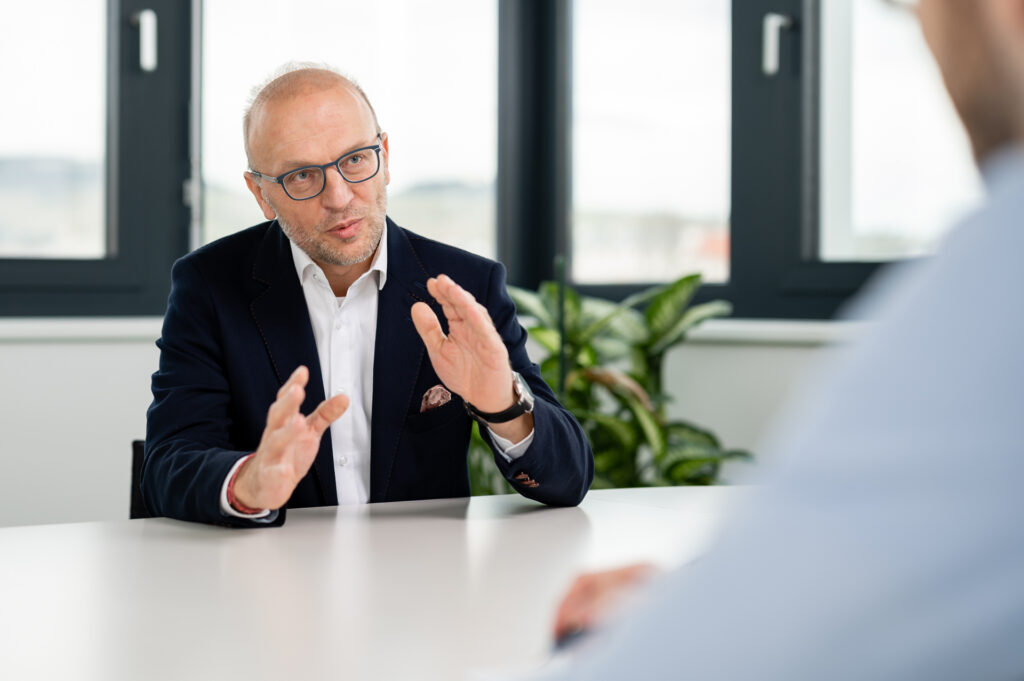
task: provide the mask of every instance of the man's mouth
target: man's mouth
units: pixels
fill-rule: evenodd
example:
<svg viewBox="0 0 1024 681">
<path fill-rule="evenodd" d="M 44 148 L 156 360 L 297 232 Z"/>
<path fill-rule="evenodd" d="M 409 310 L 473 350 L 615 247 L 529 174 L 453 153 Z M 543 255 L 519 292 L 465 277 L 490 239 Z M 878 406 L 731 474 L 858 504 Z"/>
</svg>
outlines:
<svg viewBox="0 0 1024 681">
<path fill-rule="evenodd" d="M 328 232 L 328 233 L 342 239 L 349 239 L 355 237 L 359 230 L 363 218 L 357 218 L 337 223 Z"/>
</svg>

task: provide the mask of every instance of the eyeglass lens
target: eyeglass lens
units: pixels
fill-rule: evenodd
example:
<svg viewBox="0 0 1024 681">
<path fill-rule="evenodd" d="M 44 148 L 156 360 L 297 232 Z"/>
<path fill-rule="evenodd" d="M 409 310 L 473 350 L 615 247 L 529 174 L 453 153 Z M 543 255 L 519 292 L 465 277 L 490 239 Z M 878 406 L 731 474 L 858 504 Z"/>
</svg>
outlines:
<svg viewBox="0 0 1024 681">
<path fill-rule="evenodd" d="M 282 181 L 283 187 L 293 199 L 300 199 L 309 198 L 318 194 L 322 191 L 325 185 L 325 178 L 324 169 L 313 167 L 299 169 L 285 176 Z M 342 157 L 336 164 L 342 175 L 349 182 L 359 182 L 367 180 L 376 174 L 379 168 L 379 154 L 372 149 L 365 149 Z"/>
</svg>

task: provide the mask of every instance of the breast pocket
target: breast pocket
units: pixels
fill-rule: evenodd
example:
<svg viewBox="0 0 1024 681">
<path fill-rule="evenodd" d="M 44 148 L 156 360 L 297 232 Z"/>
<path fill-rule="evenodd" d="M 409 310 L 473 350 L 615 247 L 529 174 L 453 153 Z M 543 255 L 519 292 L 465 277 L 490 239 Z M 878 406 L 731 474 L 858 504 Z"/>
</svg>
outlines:
<svg viewBox="0 0 1024 681">
<path fill-rule="evenodd" d="M 407 432 L 417 434 L 427 433 L 439 429 L 456 421 L 460 416 L 469 418 L 460 399 L 454 397 L 450 402 L 430 410 L 411 414 L 406 417 L 405 425 Z"/>
</svg>

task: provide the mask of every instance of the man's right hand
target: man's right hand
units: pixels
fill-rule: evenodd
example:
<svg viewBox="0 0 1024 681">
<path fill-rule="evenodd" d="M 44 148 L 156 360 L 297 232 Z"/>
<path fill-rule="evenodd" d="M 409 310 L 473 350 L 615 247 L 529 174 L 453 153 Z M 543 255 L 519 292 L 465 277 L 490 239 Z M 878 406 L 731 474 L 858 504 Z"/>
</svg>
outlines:
<svg viewBox="0 0 1024 681">
<path fill-rule="evenodd" d="M 584 574 L 576 578 L 560 605 L 557 612 L 554 627 L 555 640 L 558 641 L 576 632 L 587 631 L 601 624 L 616 608 L 621 605 L 656 573 L 657 569 L 651 563 L 639 563 L 616 569 Z"/>
<path fill-rule="evenodd" d="M 310 371 L 304 366 L 299 366 L 278 391 L 276 401 L 269 407 L 267 421 L 257 452 L 240 469 L 234 485 L 234 495 L 239 503 L 251 508 L 262 509 L 278 509 L 286 503 L 301 479 L 306 475 L 318 452 L 322 435 L 328 427 L 344 413 L 349 405 L 349 398 L 342 393 L 324 401 L 307 417 L 300 413 L 299 409 L 305 398 L 305 389 Z"/>
</svg>

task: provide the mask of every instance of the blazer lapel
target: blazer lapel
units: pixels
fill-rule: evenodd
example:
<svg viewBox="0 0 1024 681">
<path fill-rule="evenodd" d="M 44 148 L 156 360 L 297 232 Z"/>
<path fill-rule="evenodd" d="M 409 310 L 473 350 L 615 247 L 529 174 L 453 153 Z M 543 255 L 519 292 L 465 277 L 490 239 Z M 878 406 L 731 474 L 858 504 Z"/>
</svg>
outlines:
<svg viewBox="0 0 1024 681">
<path fill-rule="evenodd" d="M 386 501 L 390 479 L 397 455 L 400 434 L 412 400 L 415 384 L 425 357 L 425 348 L 413 324 L 410 311 L 416 301 L 428 302 L 438 311 L 427 291 L 425 283 L 429 275 L 417 258 L 406 234 L 388 218 L 387 222 L 388 256 L 386 284 L 379 293 L 374 362 L 372 419 L 371 430 L 371 502 Z"/>
<path fill-rule="evenodd" d="M 255 296 L 250 305 L 251 313 L 268 353 L 280 387 L 298 366 L 305 365 L 309 369 L 310 377 L 301 411 L 308 415 L 325 399 L 317 349 L 306 303 L 294 265 L 288 240 L 275 221 L 269 228 L 258 252 L 253 269 L 253 278 L 265 286 L 264 290 Z M 323 505 L 337 505 L 337 497 L 331 441 L 328 429 L 322 438 L 317 456 L 311 468 Z"/>
</svg>

